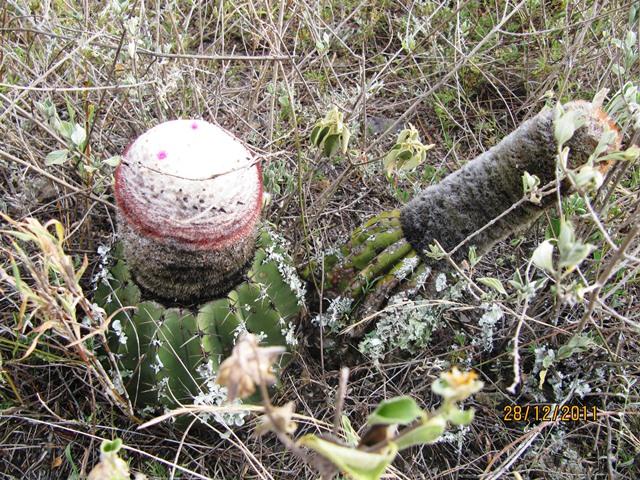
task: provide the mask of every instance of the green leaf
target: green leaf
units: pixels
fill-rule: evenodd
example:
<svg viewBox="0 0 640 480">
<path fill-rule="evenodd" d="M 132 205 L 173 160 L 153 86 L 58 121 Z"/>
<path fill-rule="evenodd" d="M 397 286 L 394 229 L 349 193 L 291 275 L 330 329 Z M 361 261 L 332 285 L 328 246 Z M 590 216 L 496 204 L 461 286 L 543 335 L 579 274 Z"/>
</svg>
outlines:
<svg viewBox="0 0 640 480">
<path fill-rule="evenodd" d="M 553 262 L 552 257 L 554 248 L 549 240 L 546 240 L 537 247 L 532 256 L 532 262 L 538 267 L 550 273 L 554 273 L 555 271 L 553 266 Z"/>
<path fill-rule="evenodd" d="M 317 452 L 329 460 L 343 472 L 355 480 L 376 480 L 380 479 L 397 454 L 398 449 L 395 444 L 391 443 L 380 453 L 374 453 L 366 452 L 352 448 L 339 445 L 335 443 L 320 439 L 314 435 L 305 435 L 300 439 L 299 444 Z"/>
<path fill-rule="evenodd" d="M 585 351 L 596 345 L 596 343 L 592 338 L 585 334 L 579 334 L 573 336 L 566 345 L 562 346 L 558 351 L 557 358 L 559 360 L 563 360 L 568 358 L 577 353 L 580 353 Z"/>
<path fill-rule="evenodd" d="M 499 279 L 491 277 L 482 277 L 477 280 L 484 285 L 489 287 L 506 296 L 507 293 L 503 285 Z"/>
<path fill-rule="evenodd" d="M 403 163 L 400 167 L 400 169 L 404 171 L 408 171 L 412 170 L 421 164 L 423 160 L 420 157 L 420 155 L 415 155 L 408 160 Z"/>
<path fill-rule="evenodd" d="M 402 162 L 406 162 L 407 161 L 412 157 L 412 153 L 411 150 L 407 149 L 402 149 L 398 154 L 396 158 Z"/>
<path fill-rule="evenodd" d="M 395 442 L 399 451 L 417 445 L 422 445 L 432 443 L 442 436 L 446 427 L 446 420 L 440 416 L 438 416 L 427 420 L 421 425 L 396 438 Z"/>
<path fill-rule="evenodd" d="M 58 126 L 58 130 L 61 135 L 68 139 L 70 139 L 74 129 L 74 127 L 72 123 L 67 121 L 60 121 L 59 125 Z"/>
<path fill-rule="evenodd" d="M 333 134 L 328 136 L 324 141 L 324 148 L 323 148 L 325 156 L 329 157 L 334 156 L 340 146 L 340 135 Z"/>
<path fill-rule="evenodd" d="M 570 222 L 561 220 L 560 231 L 557 242 L 560 256 L 560 267 L 566 268 L 570 271 L 577 267 L 591 252 L 594 246 L 587 244 L 585 244 L 575 238 L 574 228 Z"/>
<path fill-rule="evenodd" d="M 452 406 L 443 414 L 448 421 L 455 425 L 468 425 L 474 420 L 475 410 L 471 408 L 466 410 L 460 409 L 454 405 L 450 405 Z"/>
<path fill-rule="evenodd" d="M 20 271 L 14 259 L 12 257 L 11 260 L 12 273 L 15 283 L 15 287 L 16 291 L 22 293 L 22 289 L 23 283 L 21 277 Z"/>
<path fill-rule="evenodd" d="M 577 129 L 584 125 L 586 120 L 582 112 L 578 110 L 571 110 L 564 112 L 559 104 L 556 108 L 554 123 L 554 135 L 556 140 L 560 146 L 564 145 L 573 135 Z"/>
<path fill-rule="evenodd" d="M 108 158 L 102 162 L 107 165 L 112 167 L 116 167 L 121 163 L 122 159 L 121 155 L 117 155 Z"/>
<path fill-rule="evenodd" d="M 525 195 L 529 195 L 529 200 L 534 203 L 539 204 L 541 199 L 538 189 L 540 185 L 540 180 L 538 176 L 532 175 L 525 171 L 522 177 L 523 187 L 523 191 Z"/>
<path fill-rule="evenodd" d="M 318 124 L 312 129 L 311 133 L 310 138 L 311 143 L 315 146 L 319 146 L 320 142 L 319 138 L 321 130 L 324 128 L 326 128 L 328 132 L 328 127 L 323 127 L 323 125 L 319 124 Z"/>
<path fill-rule="evenodd" d="M 594 247 L 589 244 L 584 244 L 580 242 L 575 242 L 571 247 L 569 251 L 562 255 L 559 263 L 560 267 L 567 268 L 569 272 L 574 269 L 590 254 Z"/>
<path fill-rule="evenodd" d="M 342 429 L 344 433 L 347 443 L 351 446 L 356 446 L 359 442 L 359 436 L 355 430 L 352 426 L 350 420 L 346 415 L 342 415 L 341 418 Z"/>
<path fill-rule="evenodd" d="M 67 159 L 69 153 L 67 149 L 62 149 L 60 150 L 56 150 L 51 152 L 46 156 L 45 161 L 45 165 L 49 166 L 54 165 L 61 165 L 65 163 Z"/>
<path fill-rule="evenodd" d="M 393 424 L 398 424 L 405 425 L 424 415 L 424 413 L 418 406 L 414 399 L 408 396 L 400 396 L 388 400 L 382 401 L 375 410 L 369 417 L 367 423 L 369 425 L 384 424 L 388 425 Z"/>
<path fill-rule="evenodd" d="M 399 152 L 399 149 L 394 148 L 386 155 L 383 161 L 383 166 L 387 174 L 391 174 L 395 168 L 396 158 Z"/>
<path fill-rule="evenodd" d="M 632 145 L 625 150 L 619 153 L 622 160 L 629 161 L 635 161 L 639 156 L 640 158 L 640 147 L 639 147 L 635 145 Z"/>
<path fill-rule="evenodd" d="M 78 148 L 82 147 L 86 139 L 86 133 L 85 128 L 78 124 L 75 124 L 72 131 L 71 136 L 71 140 Z"/>
<path fill-rule="evenodd" d="M 571 247 L 575 240 L 575 235 L 573 225 L 568 221 L 561 219 L 560 228 L 557 245 L 561 256 L 569 251 Z"/>
<path fill-rule="evenodd" d="M 118 438 L 111 441 L 105 440 L 101 443 L 100 449 L 102 453 L 117 453 L 121 448 L 123 444 L 122 440 Z"/>
<path fill-rule="evenodd" d="M 570 176 L 578 188 L 578 189 L 597 190 L 602 185 L 604 178 L 602 174 L 598 169 L 591 165 L 585 164 L 576 171 L 578 172 L 570 172 Z"/>
</svg>

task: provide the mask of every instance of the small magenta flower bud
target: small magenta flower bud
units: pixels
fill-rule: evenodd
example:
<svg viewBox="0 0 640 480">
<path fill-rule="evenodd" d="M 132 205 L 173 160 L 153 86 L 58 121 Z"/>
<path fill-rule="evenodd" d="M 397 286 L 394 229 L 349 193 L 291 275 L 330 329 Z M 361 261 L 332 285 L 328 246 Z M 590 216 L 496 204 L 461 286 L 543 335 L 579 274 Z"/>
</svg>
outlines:
<svg viewBox="0 0 640 480">
<path fill-rule="evenodd" d="M 174 120 L 157 125 L 139 137 L 126 151 L 115 175 L 115 196 L 118 208 L 118 224 L 125 256 L 135 280 L 148 295 L 180 304 L 199 302 L 223 295 L 241 280 L 254 255 L 256 234 L 262 201 L 262 182 L 260 165 L 240 141 L 221 128 L 201 120 Z"/>
</svg>

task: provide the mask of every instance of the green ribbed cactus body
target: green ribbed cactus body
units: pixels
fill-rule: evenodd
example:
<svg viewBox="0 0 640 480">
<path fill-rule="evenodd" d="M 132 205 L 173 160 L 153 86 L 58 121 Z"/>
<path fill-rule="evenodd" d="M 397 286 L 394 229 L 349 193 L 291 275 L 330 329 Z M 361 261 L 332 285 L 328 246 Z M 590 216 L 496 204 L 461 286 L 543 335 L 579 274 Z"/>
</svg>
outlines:
<svg viewBox="0 0 640 480">
<path fill-rule="evenodd" d="M 116 263 L 110 270 L 109 278 L 98 286 L 94 300 L 110 315 L 117 312 L 111 322 L 109 334 L 109 347 L 117 359 L 123 384 L 133 404 L 139 408 L 162 406 L 173 408 L 181 404 L 193 404 L 195 398 L 205 398 L 210 392 L 213 378 L 222 359 L 229 355 L 239 335 L 246 331 L 259 335 L 262 344 L 293 347 L 296 343 L 294 328 L 303 307 L 304 293 L 297 277 L 292 277 L 293 265 L 280 239 L 263 227 L 259 235 L 256 253 L 246 280 L 238 285 L 225 297 L 208 302 L 196 309 L 168 308 L 154 301 L 142 301 L 139 287 L 134 283 L 118 246 L 115 252 Z"/>
<path fill-rule="evenodd" d="M 357 302 L 366 293 L 395 280 L 410 282 L 414 272 L 421 263 L 415 251 L 404 238 L 400 220 L 400 210 L 383 212 L 367 221 L 364 225 L 353 232 L 349 241 L 342 245 L 339 252 L 324 258 L 324 288 L 331 292 L 336 292 Z M 313 268 L 316 275 L 320 274 L 320 266 L 316 264 Z"/>
</svg>

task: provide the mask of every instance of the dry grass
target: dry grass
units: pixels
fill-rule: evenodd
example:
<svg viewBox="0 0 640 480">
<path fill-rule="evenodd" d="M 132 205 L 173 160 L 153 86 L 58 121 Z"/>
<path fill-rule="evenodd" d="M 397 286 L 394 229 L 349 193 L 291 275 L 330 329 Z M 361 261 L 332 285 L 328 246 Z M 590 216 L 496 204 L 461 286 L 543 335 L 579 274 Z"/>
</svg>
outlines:
<svg viewBox="0 0 640 480">
<path fill-rule="evenodd" d="M 92 275 L 101 268 L 97 247 L 114 242 L 114 209 L 111 188 L 113 167 L 103 161 L 119 154 L 139 134 L 162 120 L 197 116 L 216 122 L 243 138 L 264 158 L 267 187 L 275 193 L 266 214 L 293 243 L 299 263 L 341 241 L 362 220 L 409 198 L 415 191 L 451 171 L 490 146 L 543 105 L 549 89 L 560 99 L 589 98 L 602 87 L 616 89 L 640 74 L 637 57 L 624 66 L 624 54 L 612 41 L 638 29 L 638 19 L 629 25 L 631 1 L 521 2 L 331 2 L 204 2 L 91 2 L 6 0 L 0 8 L 0 210 L 14 219 L 58 219 L 65 228 L 64 250 L 80 263 L 85 254 L 90 262 L 80 285 L 90 300 Z M 591 285 L 611 266 L 611 273 L 591 308 L 587 303 L 557 305 L 550 287 L 538 293 L 526 309 L 504 300 L 505 320 L 496 327 L 492 352 L 469 342 L 482 333 L 477 323 L 479 304 L 471 300 L 447 313 L 429 348 L 410 358 L 393 354 L 377 365 L 358 355 L 321 355 L 310 342 L 284 374 L 276 401 L 296 400 L 298 412 L 331 423 L 342 362 L 352 367 L 344 412 L 358 428 L 377 401 L 396 394 L 411 394 L 427 407 L 435 402 L 429 387 L 444 363 L 465 363 L 481 371 L 487 387 L 473 400 L 479 414 L 468 432 L 432 446 L 411 450 L 398 459 L 388 478 L 510 478 L 512 470 L 527 478 L 639 478 L 640 451 L 638 309 L 638 241 L 631 237 L 625 256 L 616 256 L 592 219 L 598 218 L 614 246 L 630 236 L 638 222 L 639 166 L 624 164 L 614 168 L 589 213 L 579 198 L 573 207 L 580 237 L 596 239 L 600 255 L 581 267 L 580 273 Z M 269 437 L 253 437 L 253 420 L 224 440 L 212 428 L 193 429 L 186 437 L 162 425 L 139 431 L 109 396 L 92 364 L 58 335 L 47 333 L 27 360 L 22 358 L 31 341 L 17 329 L 22 300 L 6 283 L 0 309 L 0 478 L 65 478 L 86 473 L 96 461 L 100 439 L 120 436 L 133 468 L 152 478 L 314 478 L 314 473 Z M 532 427 L 502 421 L 502 407 L 554 398 L 551 391 L 535 389 L 534 347 L 559 349 L 580 326 L 599 340 L 597 347 L 555 366 L 551 375 L 588 380 L 590 390 L 582 400 L 566 383 L 561 389 L 564 402 L 597 405 L 604 413 L 595 421 L 535 423 Z M 389 183 L 379 163 L 392 139 L 393 122 L 411 121 L 436 148 L 428 153 L 428 166 Z M 333 102 L 343 109 L 353 128 L 355 153 L 335 161 L 320 157 L 309 147 L 309 130 Z M 542 221 L 520 240 L 504 244 L 485 257 L 470 275 L 498 277 L 505 282 L 525 265 L 548 225 Z M 527 318 L 519 339 L 526 385 L 514 396 L 505 391 L 513 379 L 510 346 L 520 316 Z M 84 127 L 89 141 L 73 144 L 50 112 L 53 105 L 60 119 Z M 46 165 L 49 153 L 69 149 L 64 165 Z M 26 256 L 19 267 L 40 266 L 42 259 Z M 3 243 L 2 267 L 9 267 L 9 243 Z M 320 428 L 308 423 L 300 433 Z"/>
</svg>

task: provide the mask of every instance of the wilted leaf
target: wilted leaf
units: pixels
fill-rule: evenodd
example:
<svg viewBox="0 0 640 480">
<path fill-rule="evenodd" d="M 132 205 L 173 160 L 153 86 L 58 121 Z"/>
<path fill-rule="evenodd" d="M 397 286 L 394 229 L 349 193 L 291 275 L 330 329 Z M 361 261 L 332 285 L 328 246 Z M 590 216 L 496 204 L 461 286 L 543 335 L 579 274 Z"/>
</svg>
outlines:
<svg viewBox="0 0 640 480">
<path fill-rule="evenodd" d="M 273 370 L 273 364 L 276 360 L 286 349 L 282 347 L 259 347 L 256 335 L 246 334 L 236 343 L 231 355 L 220 364 L 216 381 L 219 384 L 227 387 L 227 396 L 230 401 L 248 396 L 255 392 L 257 386 L 261 381 L 268 385 L 274 384 L 276 380 Z"/>
<path fill-rule="evenodd" d="M 270 414 L 264 414 L 261 418 L 261 422 L 256 429 L 256 434 L 261 435 L 269 431 L 276 432 L 284 432 L 288 434 L 294 433 L 297 428 L 297 424 L 291 419 L 294 413 L 294 402 L 292 401 L 280 407 L 272 407 Z"/>
</svg>

